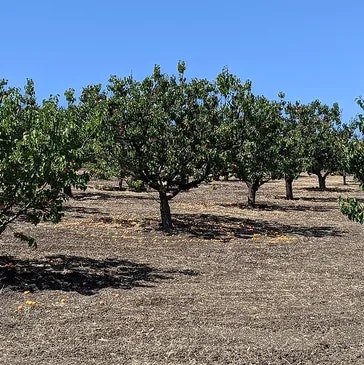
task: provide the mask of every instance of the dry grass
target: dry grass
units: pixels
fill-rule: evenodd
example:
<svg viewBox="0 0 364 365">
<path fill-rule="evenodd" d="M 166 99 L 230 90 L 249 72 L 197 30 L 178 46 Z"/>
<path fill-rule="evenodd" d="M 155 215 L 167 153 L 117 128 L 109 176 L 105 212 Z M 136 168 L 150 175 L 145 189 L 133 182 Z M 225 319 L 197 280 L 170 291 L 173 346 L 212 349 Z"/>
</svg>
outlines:
<svg viewBox="0 0 364 365">
<path fill-rule="evenodd" d="M 23 228 L 37 237 L 39 248 L 34 251 L 13 239 L 9 231 L 1 237 L 0 250 L 0 364 L 99 364 L 364 364 L 364 335 L 363 226 L 350 222 L 338 211 L 337 198 L 341 195 L 364 196 L 353 183 L 343 187 L 340 177 L 328 177 L 328 192 L 320 192 L 312 188 L 318 184 L 314 177 L 305 176 L 295 183 L 296 201 L 285 201 L 283 182 L 272 182 L 263 186 L 258 194 L 258 208 L 253 210 L 244 208 L 246 188 L 240 182 L 216 182 L 177 196 L 171 205 L 176 225 L 176 234 L 165 235 L 158 230 L 159 206 L 154 193 L 114 192 L 115 182 L 95 181 L 86 193 L 77 193 L 77 199 L 67 203 L 65 220 L 56 226 L 46 224 Z"/>
</svg>

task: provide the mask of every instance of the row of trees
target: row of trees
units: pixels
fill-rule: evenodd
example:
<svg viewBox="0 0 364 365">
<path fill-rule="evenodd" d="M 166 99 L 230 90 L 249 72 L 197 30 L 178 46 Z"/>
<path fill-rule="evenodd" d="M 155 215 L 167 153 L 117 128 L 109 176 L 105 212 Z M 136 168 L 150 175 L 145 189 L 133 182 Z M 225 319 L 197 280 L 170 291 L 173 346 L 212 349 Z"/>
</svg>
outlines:
<svg viewBox="0 0 364 365">
<path fill-rule="evenodd" d="M 58 97 L 51 97 L 38 105 L 32 80 L 28 82 L 23 92 L 19 89 L 7 87 L 6 81 L 0 84 L 0 234 L 14 220 L 21 218 L 36 224 L 43 220 L 57 221 L 62 217 L 61 207 L 72 187 L 85 189 L 91 171 L 102 171 L 122 178 L 128 176 L 141 181 L 159 193 L 162 228 L 167 231 L 173 228 L 169 202 L 179 193 L 198 186 L 203 182 L 222 176 L 234 175 L 248 186 L 248 205 L 254 208 L 256 193 L 260 186 L 271 179 L 284 179 L 286 183 L 286 199 L 293 199 L 293 182 L 303 170 L 317 175 L 320 189 L 325 189 L 326 177 L 331 172 L 354 173 L 361 182 L 363 164 L 357 162 L 359 157 L 363 159 L 363 142 L 353 133 L 359 125 L 341 123 L 339 105 L 327 106 L 316 100 L 307 104 L 286 101 L 282 92 L 275 101 L 253 93 L 250 81 L 243 82 L 225 68 L 213 81 L 205 79 L 185 79 L 185 63 L 179 62 L 177 76 L 163 74 L 159 66 L 155 66 L 152 75 L 139 82 L 128 76 L 124 78 L 111 77 L 105 91 L 99 84 L 85 87 L 77 101 L 73 90 L 65 91 L 67 106 L 60 106 Z M 360 202 L 342 201 L 342 209 L 351 219 L 355 219 L 352 212 L 360 208 Z M 17 233 L 20 237 L 34 243 L 29 238 Z"/>
</svg>

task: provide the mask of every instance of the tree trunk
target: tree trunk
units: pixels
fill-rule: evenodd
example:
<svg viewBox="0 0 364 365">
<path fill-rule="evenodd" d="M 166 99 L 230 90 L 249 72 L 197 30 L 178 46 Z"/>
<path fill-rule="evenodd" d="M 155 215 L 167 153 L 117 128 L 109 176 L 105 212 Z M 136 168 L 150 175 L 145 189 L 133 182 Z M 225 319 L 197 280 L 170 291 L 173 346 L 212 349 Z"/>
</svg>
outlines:
<svg viewBox="0 0 364 365">
<path fill-rule="evenodd" d="M 162 226 L 163 231 L 169 232 L 173 229 L 172 218 L 171 220 L 171 215 L 168 198 L 166 193 L 161 191 L 159 192 L 160 202 L 160 210 L 161 214 Z"/>
<path fill-rule="evenodd" d="M 63 189 L 64 195 L 65 193 L 68 197 L 73 198 L 72 189 L 72 187 L 68 185 L 66 186 L 64 186 Z"/>
<path fill-rule="evenodd" d="M 293 200 L 293 180 L 295 180 L 291 177 L 285 177 L 286 195 L 286 200 Z"/>
<path fill-rule="evenodd" d="M 255 181 L 253 183 L 249 181 L 250 182 L 246 182 L 246 184 L 248 188 L 248 206 L 254 208 L 256 203 L 256 193 L 259 187 L 259 182 Z"/>
<path fill-rule="evenodd" d="M 319 183 L 319 189 L 323 191 L 324 190 L 326 190 L 326 179 L 327 175 L 326 174 L 322 175 L 319 173 L 317 174 Z"/>
<path fill-rule="evenodd" d="M 346 178 L 347 176 L 345 172 L 344 172 L 342 176 L 343 176 L 343 185 L 347 185 L 347 182 Z"/>
</svg>

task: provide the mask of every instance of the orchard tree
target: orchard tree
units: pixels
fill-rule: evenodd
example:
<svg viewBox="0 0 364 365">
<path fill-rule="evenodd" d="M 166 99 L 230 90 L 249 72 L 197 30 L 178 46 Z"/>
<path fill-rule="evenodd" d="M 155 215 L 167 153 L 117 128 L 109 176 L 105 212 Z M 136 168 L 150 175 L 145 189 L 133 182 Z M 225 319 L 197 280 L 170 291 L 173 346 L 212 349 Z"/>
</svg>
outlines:
<svg viewBox="0 0 364 365">
<path fill-rule="evenodd" d="M 101 85 L 91 85 L 82 89 L 78 103 L 74 94 L 75 92 L 72 88 L 65 92 L 67 107 L 58 107 L 58 119 L 56 123 L 44 126 L 44 131 L 50 135 L 51 145 L 55 145 L 52 154 L 62 156 L 64 162 L 60 170 L 57 170 L 57 165 L 53 167 L 54 176 L 57 176 L 57 180 L 50 183 L 53 189 L 63 185 L 63 189 L 68 196 L 72 196 L 71 187 L 79 188 L 84 190 L 89 179 L 89 174 L 84 168 L 84 172 L 80 174 L 80 170 L 85 167 L 88 163 L 97 163 L 103 151 L 103 144 L 102 137 L 107 134 L 103 132 L 103 126 L 107 116 L 106 93 L 101 91 Z"/>
<path fill-rule="evenodd" d="M 4 231 L 8 225 L 21 217 L 35 224 L 43 220 L 50 220 L 57 222 L 61 217 L 60 210 L 64 197 L 59 189 L 64 185 L 52 189 L 51 185 L 60 185 L 54 183 L 63 181 L 63 177 L 55 175 L 50 165 L 61 165 L 63 170 L 64 161 L 60 159 L 55 160 L 51 152 L 58 141 L 52 141 L 49 134 L 50 125 L 57 124 L 59 119 L 59 112 L 56 98 L 51 98 L 45 101 L 42 106 L 37 105 L 35 96 L 34 83 L 29 79 L 23 93 L 18 88 L 7 88 L 5 80 L 1 83 L 0 96 L 0 218 L 0 234 Z M 33 239 L 27 237 L 21 233 L 15 232 L 20 238 L 27 239 L 30 246 L 34 243 Z"/>
<path fill-rule="evenodd" d="M 68 106 L 68 110 L 72 108 L 73 113 L 75 114 L 80 125 L 78 136 L 84 142 L 83 149 L 79 162 L 80 166 L 86 169 L 91 176 L 109 177 L 114 176 L 118 173 L 118 169 L 115 163 L 117 154 L 117 148 L 112 137 L 112 128 L 108 120 L 108 110 L 107 93 L 102 88 L 101 83 L 83 88 L 77 105 L 76 100 L 73 96 L 73 90 L 69 90 L 72 104 Z"/>
<path fill-rule="evenodd" d="M 364 190 L 364 143 L 363 139 L 359 139 L 352 142 L 348 149 L 348 157 L 349 171 L 353 173 L 355 178 L 358 180 L 361 189 Z M 364 205 L 362 201 L 358 199 L 354 198 L 341 198 L 339 202 L 342 213 L 346 215 L 351 220 L 364 224 Z"/>
<path fill-rule="evenodd" d="M 348 168 L 349 173 L 353 174 L 354 178 L 360 183 L 358 184 L 364 184 L 364 140 L 361 136 L 361 138 L 355 139 L 351 141 L 348 147 L 347 152 L 348 165 L 347 170 Z"/>
<path fill-rule="evenodd" d="M 263 96 L 255 96 L 251 91 L 251 83 L 247 82 L 239 85 L 240 81 L 226 74 L 221 76 L 218 80 L 219 89 L 229 101 L 229 106 L 225 120 L 229 131 L 230 145 L 230 149 L 227 160 L 235 176 L 247 184 L 248 190 L 248 206 L 255 207 L 256 194 L 260 186 L 277 176 L 279 170 L 278 141 L 282 128 L 282 105 L 281 101 L 271 101 Z"/>
<path fill-rule="evenodd" d="M 202 182 L 210 179 L 216 152 L 214 148 L 214 128 L 218 121 L 217 110 L 217 99 L 214 84 L 204 79 L 194 79 L 187 81 L 185 77 L 185 62 L 178 62 L 178 77 L 162 74 L 159 66 L 155 66 L 153 74 L 141 81 L 137 81 L 130 77 L 122 79 L 112 76 L 108 87 L 111 94 L 109 101 L 110 118 L 115 132 L 114 137 L 119 149 L 119 166 L 123 167 L 123 172 L 137 180 L 140 180 L 159 194 L 162 229 L 169 232 L 173 227 L 170 209 L 169 201 L 179 193 L 198 186 Z"/>
<path fill-rule="evenodd" d="M 301 121 L 300 120 L 303 106 L 298 102 L 293 103 L 289 102 L 284 102 L 284 106 L 282 131 L 278 141 L 279 168 L 281 177 L 284 177 L 286 190 L 286 200 L 293 200 L 293 181 L 298 178 L 301 172 L 304 171 L 307 165 L 308 161 L 307 157 L 305 153 L 304 142 L 305 139 L 304 130 L 301 125 Z"/>
<path fill-rule="evenodd" d="M 321 103 L 318 99 L 301 108 L 300 116 L 300 120 L 305 138 L 305 151 L 306 155 L 309 159 L 308 172 L 317 175 L 320 190 L 326 190 L 326 179 L 329 174 L 336 171 L 340 171 L 344 157 L 341 150 L 338 146 L 341 124 L 339 105 L 335 102 L 332 107 Z"/>
<path fill-rule="evenodd" d="M 355 125 L 359 132 L 359 135 L 353 138 L 349 146 L 348 155 L 348 160 L 349 170 L 359 182 L 362 186 L 364 183 L 364 114 L 359 114 Z M 362 98 L 358 98 L 357 101 L 358 105 L 364 110 L 364 101 Z"/>
<path fill-rule="evenodd" d="M 339 163 L 339 167 L 338 172 L 342 175 L 343 179 L 343 184 L 346 185 L 346 176 L 352 172 L 350 171 L 355 171 L 355 168 L 352 167 L 354 161 L 351 155 L 353 151 L 352 147 L 353 148 L 358 140 L 355 131 L 357 127 L 356 121 L 353 121 L 346 124 L 342 124 L 340 128 L 336 132 L 336 145 L 338 156 Z"/>
<path fill-rule="evenodd" d="M 362 190 L 364 190 L 364 141 L 363 137 L 364 131 L 364 116 L 359 113 L 357 126 L 360 132 L 360 137 L 354 138 L 349 145 L 347 152 L 348 168 L 349 172 L 353 174 L 358 181 Z M 340 201 L 340 208 L 343 214 L 344 214 L 351 220 L 364 224 L 364 205 L 362 201 L 358 199 L 354 198 L 341 198 Z M 358 105 L 364 110 L 364 101 L 360 97 L 357 101 Z"/>
<path fill-rule="evenodd" d="M 263 96 L 253 96 L 246 112 L 245 116 L 241 119 L 242 123 L 242 127 L 245 133 L 245 137 L 242 142 L 242 147 L 240 151 L 237 155 L 236 166 L 236 175 L 247 184 L 248 190 L 248 205 L 254 207 L 255 203 L 256 193 L 261 186 L 268 181 L 279 177 L 279 167 L 280 157 L 278 153 L 279 141 L 282 128 L 282 107 L 281 102 L 271 101 Z"/>
<path fill-rule="evenodd" d="M 236 150 L 240 148 L 244 135 L 244 130 L 237 125 L 243 114 L 244 101 L 248 101 L 248 96 L 251 95 L 251 82 L 248 80 L 244 83 L 236 76 L 230 73 L 226 67 L 217 76 L 215 82 L 219 98 L 218 109 L 218 113 L 220 121 L 215 131 L 216 139 L 216 146 L 218 153 L 218 157 L 215 162 L 214 171 L 215 180 L 222 176 L 227 177 L 234 172 L 235 166 L 233 160 L 236 153 Z"/>
<path fill-rule="evenodd" d="M 88 177 L 87 173 L 80 174 L 78 171 L 82 164 L 82 156 L 92 133 L 96 132 L 99 121 L 96 114 L 81 120 L 77 109 L 74 105 L 73 91 L 67 92 L 68 108 L 59 107 L 58 97 L 51 97 L 43 101 L 41 105 L 37 104 L 33 81 L 28 80 L 24 92 L 16 88 L 8 88 L 4 80 L 0 86 L 0 235 L 12 223 L 20 219 L 28 221 L 36 225 L 42 221 L 58 222 L 62 218 L 61 205 L 67 197 L 62 190 L 66 187 L 86 188 Z M 35 244 L 34 239 L 16 231 L 15 235 L 27 241 L 30 246 Z"/>
</svg>

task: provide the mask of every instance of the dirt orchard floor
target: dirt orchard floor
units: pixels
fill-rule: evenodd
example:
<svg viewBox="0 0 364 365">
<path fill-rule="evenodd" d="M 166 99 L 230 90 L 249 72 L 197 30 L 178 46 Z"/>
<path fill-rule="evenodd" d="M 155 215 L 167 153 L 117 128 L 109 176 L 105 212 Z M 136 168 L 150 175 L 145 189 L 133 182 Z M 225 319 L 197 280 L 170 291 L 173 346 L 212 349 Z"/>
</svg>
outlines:
<svg viewBox="0 0 364 365">
<path fill-rule="evenodd" d="M 284 200 L 284 182 L 276 181 L 263 185 L 257 195 L 258 208 L 252 210 L 245 207 L 247 187 L 238 181 L 215 182 L 179 195 L 170 204 L 176 227 L 175 234 L 166 235 L 158 230 L 159 206 L 156 194 L 151 192 L 139 193 L 116 191 L 117 181 L 93 181 L 86 192 L 76 192 L 76 199 L 66 203 L 65 218 L 59 225 L 42 224 L 37 227 L 20 227 L 38 239 L 38 250 L 32 250 L 13 238 L 9 229 L 0 238 L 0 364 L 68 364 L 301 364 L 364 364 L 364 226 L 349 221 L 338 211 L 338 196 L 364 196 L 350 178 L 344 187 L 341 177 L 330 176 L 327 182 L 328 192 L 317 191 L 317 178 L 306 175 L 294 182 L 295 201 Z"/>
</svg>

